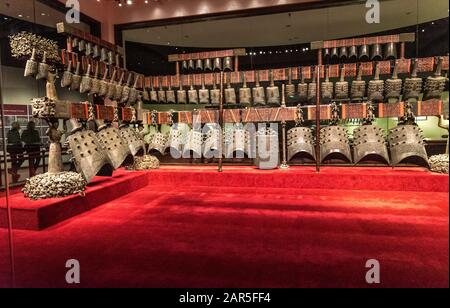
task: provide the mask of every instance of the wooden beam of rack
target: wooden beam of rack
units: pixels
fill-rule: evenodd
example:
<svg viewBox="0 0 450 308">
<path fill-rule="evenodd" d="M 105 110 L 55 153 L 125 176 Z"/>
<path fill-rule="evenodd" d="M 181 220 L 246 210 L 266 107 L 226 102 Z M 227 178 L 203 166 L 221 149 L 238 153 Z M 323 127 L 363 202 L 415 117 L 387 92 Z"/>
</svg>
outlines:
<svg viewBox="0 0 450 308">
<path fill-rule="evenodd" d="M 153 87 L 158 89 L 158 81 L 161 81 L 161 86 L 167 89 L 170 79 L 172 87 L 179 87 L 180 80 L 185 87 L 190 85 L 188 75 L 175 75 L 169 76 L 153 76 Z M 255 71 L 239 71 L 231 72 L 231 84 L 240 84 L 242 79 L 242 74 L 245 74 L 247 83 L 251 83 L 255 82 Z M 428 73 L 433 72 L 435 63 L 435 57 L 429 57 L 425 58 L 418 58 L 418 73 Z M 398 74 L 409 74 L 411 69 L 411 59 L 398 59 Z M 278 69 L 273 69 L 274 80 L 278 82 L 282 81 L 287 81 L 289 76 L 288 74 L 289 68 L 280 68 Z M 343 65 L 345 69 L 345 77 L 353 78 L 357 76 L 357 63 L 347 63 Z M 392 71 L 391 65 L 393 61 L 386 60 L 384 61 L 379 61 L 381 75 L 390 75 Z M 362 71 L 362 76 L 373 76 L 373 69 L 376 62 L 363 62 Z M 330 78 L 339 78 L 342 65 L 336 64 L 328 65 Z M 309 80 L 312 76 L 312 72 L 315 66 L 304 66 L 300 68 L 306 80 Z M 269 81 L 269 70 L 258 70 L 261 82 L 265 82 Z M 292 80 L 300 80 L 299 68 L 299 67 L 291 67 L 292 76 Z M 209 86 L 213 84 L 213 80 L 214 73 L 205 73 L 205 85 Z M 449 56 L 443 56 L 442 68 L 444 71 L 449 69 Z M 195 74 L 193 80 L 194 86 L 201 86 L 201 74 Z M 151 77 L 145 77 L 145 84 L 147 88 L 151 88 Z M 324 70 L 322 67 L 320 77 L 324 79 Z"/>
<path fill-rule="evenodd" d="M 219 58 L 230 57 L 237 57 L 246 55 L 246 49 L 242 48 L 237 49 L 233 49 L 217 51 L 199 52 L 195 53 L 183 54 L 173 54 L 168 56 L 168 61 L 170 62 L 187 61 L 191 60 Z"/>
<path fill-rule="evenodd" d="M 234 109 L 224 109 L 223 114 L 224 123 L 246 123 L 269 122 L 295 121 L 298 113 L 298 107 L 279 107 L 277 108 L 256 108 Z M 420 101 L 412 104 L 413 111 L 416 116 L 439 116 L 444 114 L 446 109 L 442 100 L 429 100 L 427 101 Z M 396 103 L 382 103 L 374 104 L 375 108 L 375 116 L 378 118 L 403 117 L 405 110 L 405 102 L 398 102 Z M 367 113 L 367 103 L 344 103 L 339 106 L 341 120 L 358 119 L 362 119 L 366 117 Z M 305 120 L 314 121 L 319 113 L 321 120 L 330 120 L 332 114 L 331 110 L 332 106 L 328 105 L 320 105 L 320 109 L 317 113 L 317 107 L 313 105 L 301 107 L 305 116 Z M 199 115 L 202 123 L 218 123 L 219 117 L 219 110 L 200 109 L 195 111 L 196 115 Z M 193 112 L 187 111 L 173 112 L 178 123 L 192 124 Z M 158 112 L 158 124 L 169 124 L 164 120 L 171 118 L 166 115 L 170 112 Z M 143 119 L 151 119 L 150 112 L 144 112 Z"/>
<path fill-rule="evenodd" d="M 57 29 L 57 33 L 62 34 L 69 36 L 74 36 L 102 47 L 106 48 L 110 50 L 114 51 L 122 56 L 124 55 L 124 51 L 122 47 L 113 44 L 109 42 L 75 28 L 63 22 L 61 22 L 56 25 Z"/>
<path fill-rule="evenodd" d="M 391 35 L 379 36 L 369 37 L 355 38 L 335 40 L 323 41 L 316 41 L 311 43 L 311 49 L 314 50 L 326 48 L 333 48 L 357 46 L 366 45 L 380 44 L 393 43 L 398 43 L 413 42 L 417 39 L 415 33 L 401 33 L 403 34 Z"/>
</svg>

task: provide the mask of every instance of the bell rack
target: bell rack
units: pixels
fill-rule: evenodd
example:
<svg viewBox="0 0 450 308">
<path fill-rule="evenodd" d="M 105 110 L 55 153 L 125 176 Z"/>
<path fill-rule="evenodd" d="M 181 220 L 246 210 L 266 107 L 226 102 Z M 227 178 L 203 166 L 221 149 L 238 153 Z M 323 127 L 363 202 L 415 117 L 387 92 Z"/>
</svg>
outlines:
<svg viewBox="0 0 450 308">
<path fill-rule="evenodd" d="M 61 22 L 56 25 L 58 35 L 59 34 L 63 34 L 69 37 L 77 37 L 87 42 L 90 42 L 99 46 L 115 52 L 119 54 L 119 55 L 123 57 L 124 53 L 123 47 L 116 45 L 85 32 L 78 29 L 63 22 Z"/>
</svg>

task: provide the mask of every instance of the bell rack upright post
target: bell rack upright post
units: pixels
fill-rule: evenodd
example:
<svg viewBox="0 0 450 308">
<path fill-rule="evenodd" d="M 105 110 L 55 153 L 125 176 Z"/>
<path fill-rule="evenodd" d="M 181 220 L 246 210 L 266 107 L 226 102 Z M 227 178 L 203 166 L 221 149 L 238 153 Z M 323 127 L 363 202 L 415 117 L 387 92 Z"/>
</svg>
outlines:
<svg viewBox="0 0 450 308">
<path fill-rule="evenodd" d="M 8 172 L 7 147 L 6 141 L 5 116 L 4 107 L 5 107 L 2 94 L 3 78 L 1 69 L 2 65 L 1 57 L 2 59 L 1 48 L 0 51 L 0 108 L 2 139 L 3 162 L 4 166 L 5 192 L 6 215 L 7 217 L 8 243 L 10 270 L 10 277 L 11 287 L 14 289 L 16 285 L 15 264 L 14 245 L 12 220 L 12 211 L 10 201 L 9 177 Z M 2 176 L 1 171 L 2 168 L 0 166 L 0 176 Z"/>
</svg>

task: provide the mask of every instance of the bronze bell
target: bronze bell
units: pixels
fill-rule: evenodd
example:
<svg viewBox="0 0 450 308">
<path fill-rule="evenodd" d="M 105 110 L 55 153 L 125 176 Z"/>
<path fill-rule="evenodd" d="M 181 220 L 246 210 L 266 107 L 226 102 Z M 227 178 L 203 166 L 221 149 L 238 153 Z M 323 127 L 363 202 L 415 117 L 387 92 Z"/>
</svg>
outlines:
<svg viewBox="0 0 450 308">
<path fill-rule="evenodd" d="M 394 43 L 389 43 L 385 45 L 384 51 L 384 55 L 386 60 L 396 60 L 397 58 L 397 45 Z"/>
<path fill-rule="evenodd" d="M 194 60 L 189 60 L 188 63 L 188 70 L 191 72 L 195 71 L 195 64 Z"/>
<path fill-rule="evenodd" d="M 371 53 L 371 57 L 370 57 L 372 61 L 381 61 L 383 59 L 382 54 L 382 48 L 380 44 L 374 44 L 372 47 Z"/>
<path fill-rule="evenodd" d="M 349 50 L 348 59 L 351 61 L 356 61 L 356 60 L 358 56 L 357 47 L 355 46 L 351 46 Z"/>
<path fill-rule="evenodd" d="M 222 62 L 221 58 L 216 58 L 214 59 L 214 63 L 213 70 L 216 71 L 222 71 Z"/>
<path fill-rule="evenodd" d="M 182 61 L 182 70 L 185 72 L 189 71 L 188 70 L 188 65 L 187 61 Z"/>
<path fill-rule="evenodd" d="M 212 72 L 213 70 L 212 60 L 210 59 L 206 59 L 204 65 L 204 70 L 207 72 Z"/>
<path fill-rule="evenodd" d="M 341 47 L 340 49 L 339 56 L 341 60 L 342 61 L 343 61 L 347 60 L 348 56 L 348 52 L 346 47 Z"/>
<path fill-rule="evenodd" d="M 204 70 L 203 64 L 203 60 L 201 59 L 197 59 L 196 64 L 196 71 L 201 72 Z"/>
<path fill-rule="evenodd" d="M 329 61 L 331 56 L 330 51 L 329 47 L 328 49 L 327 47 L 324 51 L 324 58 L 327 63 Z"/>
<path fill-rule="evenodd" d="M 331 61 L 338 61 L 339 57 L 338 51 L 338 47 L 337 49 L 336 47 L 332 49 L 331 54 Z"/>
<path fill-rule="evenodd" d="M 233 71 L 233 62 L 231 57 L 225 57 L 223 63 L 223 70 L 226 71 Z"/>
<path fill-rule="evenodd" d="M 365 61 L 369 60 L 369 49 L 368 45 L 363 45 L 360 47 L 359 56 L 359 60 L 361 61 Z"/>
</svg>

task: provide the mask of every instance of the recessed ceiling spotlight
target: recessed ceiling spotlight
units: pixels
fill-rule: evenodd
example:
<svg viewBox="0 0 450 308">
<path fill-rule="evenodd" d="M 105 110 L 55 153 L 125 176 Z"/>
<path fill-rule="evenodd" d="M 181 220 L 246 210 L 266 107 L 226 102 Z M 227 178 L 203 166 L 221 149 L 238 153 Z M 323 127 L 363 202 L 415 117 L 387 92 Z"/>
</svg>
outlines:
<svg viewBox="0 0 450 308">
<path fill-rule="evenodd" d="M 127 5 L 132 5 L 133 3 L 133 1 L 132 0 L 128 0 L 126 1 Z"/>
<path fill-rule="evenodd" d="M 19 18 L 23 18 L 23 15 L 21 14 L 18 15 Z"/>
</svg>

